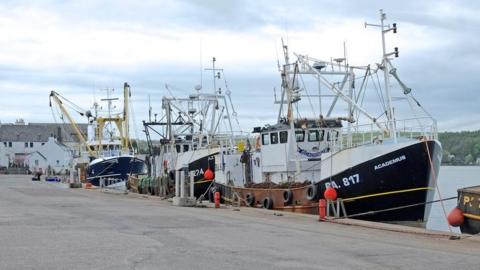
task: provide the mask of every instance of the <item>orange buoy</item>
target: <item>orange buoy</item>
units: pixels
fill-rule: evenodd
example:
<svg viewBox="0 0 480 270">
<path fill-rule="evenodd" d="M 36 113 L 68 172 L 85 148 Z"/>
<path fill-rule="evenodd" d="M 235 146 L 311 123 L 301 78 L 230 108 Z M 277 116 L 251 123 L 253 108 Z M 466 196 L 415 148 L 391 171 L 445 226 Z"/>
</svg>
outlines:
<svg viewBox="0 0 480 270">
<path fill-rule="evenodd" d="M 320 199 L 319 202 L 319 220 L 325 220 L 326 214 L 326 204 L 327 204 L 325 199 Z"/>
<path fill-rule="evenodd" d="M 215 208 L 219 208 L 220 206 L 220 191 L 219 193 L 218 191 L 214 193 L 214 198 Z"/>
<path fill-rule="evenodd" d="M 206 180 L 210 180 L 214 179 L 214 175 L 213 171 L 209 168 L 204 172 L 204 177 Z"/>
<path fill-rule="evenodd" d="M 448 214 L 448 215 L 447 219 L 449 224 L 452 226 L 457 227 L 463 224 L 464 220 L 464 218 L 463 211 L 460 209 L 456 207 Z"/>
<path fill-rule="evenodd" d="M 324 198 L 328 200 L 335 201 L 337 198 L 337 193 L 335 189 L 331 187 L 329 187 L 325 190 L 324 194 Z"/>
</svg>

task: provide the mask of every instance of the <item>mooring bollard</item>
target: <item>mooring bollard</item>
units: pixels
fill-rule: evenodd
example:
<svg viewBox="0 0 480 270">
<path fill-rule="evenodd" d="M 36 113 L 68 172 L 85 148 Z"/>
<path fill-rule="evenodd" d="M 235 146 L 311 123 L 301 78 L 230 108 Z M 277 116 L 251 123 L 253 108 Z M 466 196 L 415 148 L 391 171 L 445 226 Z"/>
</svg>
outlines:
<svg viewBox="0 0 480 270">
<path fill-rule="evenodd" d="M 326 218 L 326 205 L 327 203 L 325 199 L 320 199 L 319 202 L 319 220 L 325 220 Z"/>
<path fill-rule="evenodd" d="M 215 208 L 219 208 L 220 206 L 220 191 L 219 193 L 218 191 L 214 193 L 214 198 Z"/>
</svg>

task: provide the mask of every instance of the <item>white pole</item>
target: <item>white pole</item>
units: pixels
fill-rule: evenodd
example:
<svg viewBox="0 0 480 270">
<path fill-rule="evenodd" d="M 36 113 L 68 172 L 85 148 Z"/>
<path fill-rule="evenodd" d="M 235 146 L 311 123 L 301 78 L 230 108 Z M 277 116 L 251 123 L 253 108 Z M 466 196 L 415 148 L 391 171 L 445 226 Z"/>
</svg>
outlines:
<svg viewBox="0 0 480 270">
<path fill-rule="evenodd" d="M 182 170 L 180 172 L 180 197 L 183 198 L 185 197 L 185 171 L 182 167 Z"/>
<path fill-rule="evenodd" d="M 192 171 L 190 171 L 190 197 L 194 197 L 194 172 Z"/>
<path fill-rule="evenodd" d="M 177 170 L 176 172 L 175 183 L 175 197 L 179 197 L 180 185 L 179 186 L 180 176 L 180 171 Z"/>
</svg>

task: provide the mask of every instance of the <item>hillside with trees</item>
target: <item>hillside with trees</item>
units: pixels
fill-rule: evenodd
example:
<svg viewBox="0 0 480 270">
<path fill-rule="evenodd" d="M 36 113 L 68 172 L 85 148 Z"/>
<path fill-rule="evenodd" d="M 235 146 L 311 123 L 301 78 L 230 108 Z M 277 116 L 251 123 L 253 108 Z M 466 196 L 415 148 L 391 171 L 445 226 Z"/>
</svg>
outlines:
<svg viewBox="0 0 480 270">
<path fill-rule="evenodd" d="M 439 133 L 439 139 L 442 144 L 443 150 L 443 156 L 442 163 L 452 165 L 480 165 L 480 130 L 476 131 L 447 132 Z"/>
</svg>

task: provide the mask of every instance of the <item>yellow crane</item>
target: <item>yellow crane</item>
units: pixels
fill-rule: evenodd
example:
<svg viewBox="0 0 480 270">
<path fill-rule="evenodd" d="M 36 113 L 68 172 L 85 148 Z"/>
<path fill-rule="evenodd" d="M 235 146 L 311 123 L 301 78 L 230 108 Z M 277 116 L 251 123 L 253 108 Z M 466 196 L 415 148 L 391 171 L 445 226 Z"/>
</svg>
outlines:
<svg viewBox="0 0 480 270">
<path fill-rule="evenodd" d="M 122 148 L 122 151 L 128 153 L 130 144 L 129 135 L 128 108 L 130 93 L 130 87 L 127 82 L 124 85 L 124 110 L 122 116 L 114 117 L 95 117 L 94 120 L 97 124 L 95 131 L 95 133 L 97 140 L 97 145 L 93 146 L 89 145 L 85 136 L 64 105 L 64 101 L 74 104 L 56 92 L 51 90 L 50 97 L 50 108 L 52 105 L 52 99 L 60 109 L 63 115 L 65 115 L 72 126 L 78 139 L 91 157 L 98 157 L 103 148 L 102 143 L 103 135 L 103 131 L 107 123 L 114 122 L 119 131 Z M 93 117 L 90 111 L 84 111 L 82 112 L 78 111 L 82 116 Z"/>
</svg>

